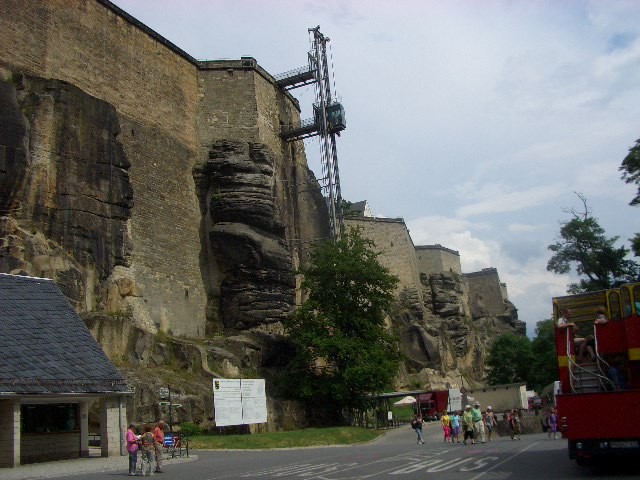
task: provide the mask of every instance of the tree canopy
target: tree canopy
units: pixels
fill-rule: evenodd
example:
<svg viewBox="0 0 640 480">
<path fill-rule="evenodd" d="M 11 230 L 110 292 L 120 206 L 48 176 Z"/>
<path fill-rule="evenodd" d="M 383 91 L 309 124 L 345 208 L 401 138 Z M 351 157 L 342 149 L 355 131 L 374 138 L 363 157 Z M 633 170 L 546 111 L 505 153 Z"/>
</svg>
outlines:
<svg viewBox="0 0 640 480">
<path fill-rule="evenodd" d="M 622 179 L 627 183 L 634 183 L 638 188 L 636 195 L 629 203 L 632 206 L 636 206 L 640 205 L 640 139 L 638 139 L 633 147 L 630 148 L 628 154 L 623 161 L 620 167 L 622 174 Z M 632 250 L 636 256 L 640 256 L 640 233 L 636 233 L 634 237 L 630 241 L 632 242 L 631 246 Z"/>
<path fill-rule="evenodd" d="M 488 379 L 489 385 L 496 385 L 512 383 L 528 383 L 533 357 L 531 346 L 531 341 L 526 337 L 517 335 L 510 333 L 505 333 L 497 338 L 493 344 L 489 352 L 486 363 L 489 368 Z"/>
<path fill-rule="evenodd" d="M 548 319 L 537 322 L 536 327 L 536 337 L 532 340 L 531 345 L 532 353 L 533 357 L 529 379 L 529 386 L 539 392 L 546 386 L 558 379 L 558 374 L 557 355 L 555 347 L 555 327 L 553 319 Z"/>
<path fill-rule="evenodd" d="M 379 253 L 374 251 L 374 243 L 363 237 L 359 229 L 351 229 L 336 241 L 327 241 L 320 244 L 311 252 L 309 264 L 300 269 L 303 276 L 302 288 L 308 299 L 285 321 L 285 329 L 297 347 L 297 352 L 291 363 L 291 371 L 299 397 L 313 403 L 319 400 L 336 410 L 361 408 L 367 405 L 366 395 L 381 392 L 390 387 L 398 369 L 400 357 L 397 341 L 385 330 L 385 315 L 394 300 L 393 293 L 398 281 L 378 260 Z"/>
<path fill-rule="evenodd" d="M 578 283 L 569 284 L 568 293 L 578 293 L 611 288 L 626 282 L 637 281 L 639 269 L 638 264 L 627 258 L 630 250 L 625 247 L 615 245 L 619 237 L 607 237 L 598 220 L 590 215 L 586 200 L 583 196 L 578 195 L 584 206 L 584 211 L 579 213 L 574 210 L 569 211 L 574 215 L 572 219 L 561 224 L 560 239 L 548 247 L 553 253 L 547 264 L 547 270 L 559 274 L 567 274 L 574 266 L 578 275 L 587 278 L 581 278 Z"/>
<path fill-rule="evenodd" d="M 622 179 L 627 183 L 632 183 L 638 186 L 638 189 L 636 195 L 629 204 L 633 206 L 640 205 L 640 139 L 638 139 L 633 147 L 630 148 L 628 154 L 624 159 L 619 169 L 622 173 Z"/>
<path fill-rule="evenodd" d="M 537 323 L 536 330 L 536 336 L 532 341 L 527 337 L 506 333 L 498 337 L 490 349 L 487 359 L 487 364 L 489 371 L 487 380 L 490 385 L 496 385 L 510 383 L 526 383 L 528 387 L 539 392 L 546 386 L 558 378 L 557 365 L 557 358 L 555 350 L 555 332 L 553 320 L 544 320 Z"/>
</svg>

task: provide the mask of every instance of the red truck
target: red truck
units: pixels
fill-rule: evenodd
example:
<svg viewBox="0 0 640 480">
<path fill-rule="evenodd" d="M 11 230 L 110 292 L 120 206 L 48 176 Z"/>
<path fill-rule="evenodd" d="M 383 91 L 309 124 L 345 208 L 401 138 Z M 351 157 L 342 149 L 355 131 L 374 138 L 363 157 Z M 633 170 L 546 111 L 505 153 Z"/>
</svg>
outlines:
<svg viewBox="0 0 640 480">
<path fill-rule="evenodd" d="M 640 456 L 640 450 L 640 366 L 640 283 L 602 291 L 553 298 L 554 319 L 556 323 L 556 347 L 560 385 L 560 391 L 556 396 L 560 432 L 568 441 L 569 458 L 582 465 L 604 457 L 619 456 Z M 605 314 L 604 323 L 594 323 L 599 311 Z M 559 326 L 558 320 L 570 326 Z"/>
<path fill-rule="evenodd" d="M 442 390 L 419 394 L 417 397 L 417 401 L 416 405 L 419 411 L 422 415 L 423 419 L 428 420 L 438 420 L 443 410 L 449 410 L 449 390 Z"/>
</svg>

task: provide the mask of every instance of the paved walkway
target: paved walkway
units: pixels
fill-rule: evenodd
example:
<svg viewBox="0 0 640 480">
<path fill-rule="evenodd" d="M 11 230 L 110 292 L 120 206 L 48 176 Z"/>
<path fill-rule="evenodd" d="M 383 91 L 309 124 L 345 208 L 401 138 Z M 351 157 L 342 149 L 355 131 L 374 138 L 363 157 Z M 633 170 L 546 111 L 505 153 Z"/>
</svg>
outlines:
<svg viewBox="0 0 640 480">
<path fill-rule="evenodd" d="M 91 457 L 71 460 L 66 460 L 25 465 L 14 468 L 0 468 L 0 480 L 19 480 L 42 479 L 54 478 L 63 476 L 78 475 L 89 473 L 93 473 L 117 471 L 121 471 L 125 473 L 128 471 L 128 456 L 123 456 L 101 457 L 92 455 Z M 186 457 L 163 458 L 163 466 L 192 461 L 197 460 L 197 456 L 190 453 L 188 458 Z M 160 476 L 154 478 L 163 478 Z"/>
</svg>

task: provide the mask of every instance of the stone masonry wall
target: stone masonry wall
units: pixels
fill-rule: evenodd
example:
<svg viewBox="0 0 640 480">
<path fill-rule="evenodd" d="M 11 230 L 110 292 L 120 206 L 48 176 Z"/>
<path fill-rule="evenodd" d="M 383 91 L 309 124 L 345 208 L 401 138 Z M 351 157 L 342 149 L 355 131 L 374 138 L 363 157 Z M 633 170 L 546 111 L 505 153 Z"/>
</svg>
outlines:
<svg viewBox="0 0 640 480">
<path fill-rule="evenodd" d="M 461 265 L 459 252 L 437 245 L 426 245 L 422 246 L 416 246 L 416 255 L 419 267 L 421 273 L 427 274 L 446 272 L 451 272 L 461 274 Z"/>
<path fill-rule="evenodd" d="M 419 303 L 423 304 L 420 283 L 418 264 L 413 243 L 403 219 L 393 219 L 370 217 L 345 217 L 345 225 L 362 228 L 364 237 L 373 241 L 377 251 L 381 252 L 379 259 L 380 263 L 389 269 L 391 273 L 399 276 L 399 282 L 396 294 L 409 290 L 416 295 Z"/>
<path fill-rule="evenodd" d="M 478 272 L 468 273 L 464 274 L 464 278 L 469 283 L 470 299 L 472 306 L 480 304 L 484 307 L 484 311 L 490 315 L 499 315 L 504 313 L 505 307 L 502 291 L 502 289 L 497 270 L 494 268 L 486 268 Z"/>
<path fill-rule="evenodd" d="M 290 94 L 277 88 L 272 77 L 257 64 L 256 60 L 250 57 L 244 57 L 239 60 L 209 61 L 199 62 L 199 92 L 198 125 L 199 144 L 201 159 L 207 159 L 212 144 L 222 141 L 259 143 L 265 146 L 277 160 L 273 170 L 275 218 L 285 226 L 285 237 L 289 243 L 294 269 L 299 267 L 314 240 L 327 238 L 329 230 L 325 203 L 313 173 L 308 169 L 303 141 L 283 142 L 280 137 L 280 125 L 299 122 L 300 111 L 297 102 Z M 211 295 L 218 295 L 220 285 L 223 279 L 219 270 L 213 269 L 207 282 L 207 287 Z M 210 229 L 210 220 L 206 214 L 203 220 L 203 232 Z M 209 246 L 204 247 L 210 251 L 206 255 L 213 257 Z M 207 210 L 203 204 L 203 213 Z"/>
<path fill-rule="evenodd" d="M 20 446 L 14 444 L 14 437 L 20 439 L 20 406 L 19 401 L 12 399 L 4 399 L 0 401 L 0 424 L 7 427 L 0 429 L 0 451 L 3 452 L 0 456 L 0 468 L 14 467 L 20 464 Z"/>
<path fill-rule="evenodd" d="M 129 275 L 133 277 L 155 324 L 174 333 L 194 336 L 204 333 L 204 312 L 205 298 L 200 269 L 199 210 L 191 171 L 197 156 L 196 114 L 198 90 L 197 62 L 109 3 L 96 0 L 0 0 L 0 69 L 67 81 L 87 93 L 113 105 L 120 116 L 121 133 L 118 137 L 131 164 L 130 175 L 134 193 L 134 207 L 129 225 L 133 246 Z"/>
</svg>

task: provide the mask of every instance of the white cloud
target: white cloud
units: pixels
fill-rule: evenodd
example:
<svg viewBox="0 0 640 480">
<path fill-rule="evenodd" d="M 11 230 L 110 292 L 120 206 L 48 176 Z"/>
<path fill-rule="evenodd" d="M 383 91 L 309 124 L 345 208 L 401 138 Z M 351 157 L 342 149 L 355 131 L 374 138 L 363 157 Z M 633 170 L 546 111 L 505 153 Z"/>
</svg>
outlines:
<svg viewBox="0 0 640 480">
<path fill-rule="evenodd" d="M 470 193 L 469 196 L 474 199 L 478 199 L 478 201 L 470 204 L 464 205 L 456 210 L 457 215 L 464 217 L 491 213 L 512 212 L 518 211 L 547 203 L 566 191 L 566 187 L 560 183 L 556 183 L 548 185 L 543 185 L 521 190 L 515 190 L 513 186 L 507 186 L 495 183 L 493 184 L 488 184 Z M 469 186 L 464 189 L 469 192 Z M 456 189 L 460 195 L 461 193 L 460 189 Z"/>
</svg>

